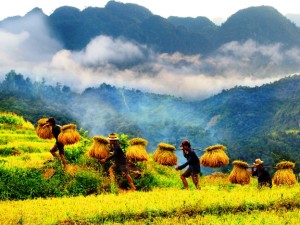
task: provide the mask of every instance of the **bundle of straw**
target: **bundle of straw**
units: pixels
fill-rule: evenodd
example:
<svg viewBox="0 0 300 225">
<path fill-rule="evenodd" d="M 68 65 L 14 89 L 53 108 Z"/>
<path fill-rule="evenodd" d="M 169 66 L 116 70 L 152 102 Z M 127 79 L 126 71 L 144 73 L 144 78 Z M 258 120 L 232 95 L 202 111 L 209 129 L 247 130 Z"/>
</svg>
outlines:
<svg viewBox="0 0 300 225">
<path fill-rule="evenodd" d="M 274 175 L 273 180 L 274 184 L 278 186 L 279 185 L 283 184 L 292 185 L 297 183 L 296 177 L 294 173 L 293 172 L 293 168 L 295 167 L 295 163 L 288 161 L 284 161 L 279 163 L 276 165 L 276 168 L 278 168 Z"/>
<path fill-rule="evenodd" d="M 148 155 L 146 150 L 146 146 L 148 143 L 145 139 L 139 138 L 134 138 L 130 140 L 129 143 L 130 144 L 126 152 L 126 158 L 130 161 L 134 162 L 141 161 L 148 161 Z"/>
<path fill-rule="evenodd" d="M 69 145 L 77 143 L 80 139 L 80 135 L 78 131 L 76 129 L 77 126 L 74 124 L 68 124 L 63 126 L 62 125 L 61 132 L 58 136 L 58 141 L 63 144 L 65 145 Z"/>
<path fill-rule="evenodd" d="M 42 118 L 38 121 L 38 125 L 36 129 L 36 132 L 38 136 L 39 137 L 43 139 L 50 139 L 54 138 L 53 133 L 52 135 L 52 130 L 51 126 L 47 126 L 43 127 L 47 122 L 48 118 Z"/>
<path fill-rule="evenodd" d="M 95 158 L 100 160 L 101 159 L 107 158 L 110 154 L 110 150 L 108 146 L 109 142 L 107 138 L 102 136 L 94 136 L 93 139 L 94 141 L 92 147 L 90 148 L 88 153 L 89 157 Z"/>
<path fill-rule="evenodd" d="M 210 146 L 205 149 L 205 153 L 201 156 L 200 161 L 201 164 L 206 167 L 219 168 L 229 163 L 229 158 L 226 154 L 225 152 L 227 148 L 225 146 L 218 144 L 219 145 Z"/>
<path fill-rule="evenodd" d="M 172 166 L 177 165 L 178 158 L 174 152 L 176 149 L 174 146 L 166 143 L 160 143 L 159 145 L 158 143 L 158 147 L 156 150 L 153 155 L 153 160 L 158 163 L 162 165 Z"/>
<path fill-rule="evenodd" d="M 236 160 L 232 162 L 233 166 L 233 169 L 230 174 L 228 178 L 231 183 L 244 185 L 250 183 L 251 173 L 251 172 L 246 169 L 249 167 L 249 164 L 240 160 Z"/>
</svg>

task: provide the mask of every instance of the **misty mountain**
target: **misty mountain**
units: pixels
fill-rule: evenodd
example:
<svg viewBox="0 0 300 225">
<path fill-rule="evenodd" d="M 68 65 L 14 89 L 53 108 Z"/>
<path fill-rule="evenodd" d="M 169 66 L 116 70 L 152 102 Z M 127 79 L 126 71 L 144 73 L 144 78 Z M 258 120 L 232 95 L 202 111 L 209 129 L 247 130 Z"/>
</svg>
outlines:
<svg viewBox="0 0 300 225">
<path fill-rule="evenodd" d="M 83 48 L 95 37 L 101 35 L 105 35 L 113 37 L 124 37 L 129 40 L 137 42 L 142 44 L 146 44 L 157 51 L 162 52 L 174 52 L 178 51 L 184 53 L 202 51 L 207 51 L 209 44 L 207 39 L 197 34 L 196 35 L 177 28 L 170 23 L 164 18 L 153 14 L 146 8 L 133 4 L 127 4 L 111 1 L 103 8 L 88 7 L 81 12 L 75 8 L 66 6 L 57 9 L 50 15 L 49 19 L 64 43 L 67 49 L 74 50 L 78 50 Z"/>
<path fill-rule="evenodd" d="M 300 107 L 297 106 L 300 100 L 299 96 L 300 90 L 300 75 L 287 77 L 275 82 L 252 88 L 239 86 L 229 90 L 225 90 L 221 93 L 200 102 L 202 113 L 207 116 L 206 122 L 215 116 L 219 119 L 215 122 L 214 129 L 218 130 L 222 135 L 222 139 L 234 140 L 235 139 L 243 139 L 250 136 L 253 137 L 257 137 L 265 133 L 281 130 L 299 129 L 300 111 Z"/>
<path fill-rule="evenodd" d="M 45 15 L 41 9 L 35 8 L 23 17 L 10 17 L 0 22 L 0 40 L 2 44 L 0 54 L 0 79 L 4 79 L 3 75 L 12 69 L 29 75 L 32 80 L 40 82 L 43 77 L 54 87 L 57 82 L 68 86 L 74 91 L 80 93 L 90 87 L 96 87 L 104 83 L 121 88 L 125 87 L 153 93 L 171 95 L 191 100 L 198 100 L 207 98 L 222 91 L 239 85 L 252 87 L 277 80 L 287 75 L 300 72 L 300 50 L 297 36 L 299 29 L 275 9 L 267 6 L 252 7 L 239 11 L 220 26 L 215 25 L 205 17 L 189 18 L 171 17 L 167 19 L 153 14 L 147 9 L 135 4 L 127 4 L 110 1 L 104 8 L 88 7 L 81 11 L 76 8 L 67 6 L 58 8 L 49 16 Z"/>
<path fill-rule="evenodd" d="M 298 152 L 300 145 L 299 127 L 300 115 L 300 75 L 294 75 L 260 87 L 251 88 L 242 86 L 233 88 L 201 101 L 189 101 L 171 96 L 147 93 L 132 89 L 119 88 L 103 83 L 99 87 L 89 88 L 79 94 L 72 92 L 70 88 L 58 84 L 54 87 L 43 82 L 31 82 L 29 78 L 25 78 L 21 75 L 11 71 L 0 85 L 0 110 L 14 112 L 35 124 L 42 117 L 54 116 L 60 124 L 75 122 L 79 127 L 89 131 L 88 136 L 101 135 L 106 135 L 112 132 L 128 134 L 130 138 L 137 137 L 144 137 L 149 143 L 147 150 L 152 153 L 160 142 L 170 143 L 178 147 L 182 139 L 189 139 L 195 147 L 205 148 L 220 143 L 226 145 L 228 149 L 228 154 L 232 160 L 237 159 L 248 161 L 260 157 L 271 163 L 284 159 L 294 161 L 299 161 Z"/>
<path fill-rule="evenodd" d="M 287 47 L 296 46 L 300 46 L 300 41 L 299 37 L 300 33 L 300 29 L 293 23 L 285 17 L 272 7 L 268 6 L 262 6 L 258 7 L 250 7 L 246 9 L 240 10 L 229 18 L 226 22 L 222 24 L 216 36 L 216 42 L 218 46 L 231 41 L 235 41 L 244 42 L 250 39 L 254 40 L 258 43 L 267 45 L 273 43 L 280 43 Z"/>
<path fill-rule="evenodd" d="M 189 18 L 185 18 L 171 17 L 167 19 L 161 17 L 153 14 L 145 8 L 134 4 L 127 4 L 111 1 L 103 9 L 89 7 L 81 12 L 75 8 L 67 7 L 57 8 L 49 18 L 54 27 L 63 38 L 65 45 L 68 49 L 74 50 L 83 48 L 93 37 L 100 35 L 106 35 L 114 37 L 122 36 L 128 39 L 150 46 L 157 51 L 170 53 L 179 52 L 186 54 L 206 54 L 220 47 L 222 44 L 234 41 L 244 42 L 250 39 L 262 44 L 280 43 L 288 47 L 300 45 L 300 29 L 293 24 L 285 17 L 272 7 L 267 6 L 253 7 L 241 10 L 229 17 L 227 21 L 219 27 L 205 17 Z"/>
<path fill-rule="evenodd" d="M 195 18 L 189 17 L 182 18 L 182 17 L 171 16 L 166 19 L 172 24 L 180 29 L 186 30 L 187 32 L 199 34 L 209 39 L 213 38 L 217 33 L 219 26 L 216 25 L 206 17 L 199 16 Z"/>
<path fill-rule="evenodd" d="M 114 37 L 123 37 L 131 41 L 146 45 L 158 52 L 163 53 L 169 53 L 180 52 L 184 54 L 207 54 L 212 52 L 225 43 L 235 41 L 244 42 L 250 39 L 261 44 L 267 44 L 282 43 L 283 47 L 300 46 L 300 28 L 298 27 L 275 9 L 269 6 L 251 7 L 240 10 L 229 18 L 226 22 L 219 27 L 205 17 L 188 18 L 172 17 L 166 19 L 157 15 L 152 14 L 149 10 L 144 7 L 134 4 L 129 3 L 125 4 L 110 0 L 104 8 L 88 7 L 81 11 L 77 8 L 66 6 L 58 8 L 48 17 L 43 15 L 51 31 L 55 31 L 55 35 L 62 43 L 65 48 L 71 50 L 81 50 L 94 38 L 100 35 L 104 35 Z M 23 17 L 16 17 L 8 18 L 0 22 L 0 27 L 8 29 L 10 22 L 17 20 L 24 20 L 33 13 L 38 14 L 43 14 L 42 10 L 35 9 Z M 19 27 L 19 31 L 25 28 Z"/>
</svg>

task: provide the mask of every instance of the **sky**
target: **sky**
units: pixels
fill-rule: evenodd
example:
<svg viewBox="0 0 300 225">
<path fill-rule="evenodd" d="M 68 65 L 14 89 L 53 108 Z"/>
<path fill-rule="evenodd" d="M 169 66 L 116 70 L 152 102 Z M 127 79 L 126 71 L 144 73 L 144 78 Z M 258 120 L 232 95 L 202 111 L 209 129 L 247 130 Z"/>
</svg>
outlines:
<svg viewBox="0 0 300 225">
<path fill-rule="evenodd" d="M 225 20 L 230 16 L 240 10 L 252 6 L 258 6 L 265 5 L 272 6 L 285 16 L 287 13 L 300 14 L 300 9 L 297 1 L 293 0 L 228 0 L 224 1 L 218 0 L 178 0 L 174 1 L 166 0 L 139 0 L 123 1 L 121 0 L 117 2 L 130 3 L 134 3 L 145 7 L 150 10 L 154 14 L 159 15 L 166 18 L 170 16 L 191 17 L 204 16 L 217 23 Z M 86 1 L 78 0 L 11 0 L 1 5 L 0 12 L 0 18 L 1 20 L 7 17 L 19 15 L 23 16 L 28 12 L 35 7 L 41 8 L 45 14 L 49 15 L 57 8 L 61 6 L 72 6 L 81 10 L 89 6 L 98 7 L 105 7 L 108 1 L 106 0 L 84 0 Z"/>
<path fill-rule="evenodd" d="M 123 38 L 114 38 L 102 35 L 94 38 L 81 51 L 71 51 L 63 48 L 62 44 L 50 34 L 47 26 L 38 15 L 34 17 L 27 17 L 25 22 L 12 21 L 0 30 L 0 80 L 4 79 L 5 75 L 12 70 L 29 78 L 33 81 L 41 81 L 45 79 L 48 84 L 54 85 L 58 83 L 70 87 L 72 91 L 81 92 L 90 87 L 97 87 L 103 83 L 119 87 L 175 96 L 184 98 L 201 100 L 236 86 L 245 86 L 254 87 L 269 83 L 291 74 L 300 73 L 300 49 L 294 48 L 283 50 L 280 43 L 269 45 L 261 45 L 250 40 L 243 43 L 233 42 L 227 43 L 222 46 L 212 55 L 204 57 L 199 54 L 193 55 L 158 53 L 148 46 L 132 42 Z M 287 13 L 300 14 L 294 10 L 299 9 L 294 0 L 262 1 L 228 0 L 220 7 L 220 1 L 211 0 L 207 1 L 194 0 L 176 1 L 163 0 L 157 1 L 149 0 L 129 1 L 147 7 L 154 14 L 165 17 L 172 16 L 189 17 L 205 16 L 211 19 L 215 17 L 227 17 L 235 13 L 239 10 L 251 6 L 270 5 L 276 8 L 283 14 Z M 19 15 L 23 16 L 35 7 L 39 7 L 49 16 L 56 8 L 65 5 L 72 6 L 82 9 L 88 6 L 104 7 L 108 1 L 91 1 L 36 0 L 32 1 L 20 0 L 16 1 L 10 0 L 0 8 L 2 18 Z"/>
</svg>

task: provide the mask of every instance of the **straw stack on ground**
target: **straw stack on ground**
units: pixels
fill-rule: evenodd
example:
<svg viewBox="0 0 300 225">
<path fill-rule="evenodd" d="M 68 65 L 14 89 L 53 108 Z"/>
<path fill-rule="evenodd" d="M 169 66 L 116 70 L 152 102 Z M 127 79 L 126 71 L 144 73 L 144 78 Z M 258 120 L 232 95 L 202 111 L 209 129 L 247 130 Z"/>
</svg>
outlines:
<svg viewBox="0 0 300 225">
<path fill-rule="evenodd" d="M 130 140 L 129 143 L 130 144 L 126 152 L 126 157 L 129 161 L 133 162 L 144 161 L 148 161 L 148 155 L 146 150 L 146 146 L 148 143 L 145 139 L 141 138 L 134 138 Z"/>
<path fill-rule="evenodd" d="M 273 180 L 274 184 L 277 185 L 285 184 L 290 185 L 296 184 L 297 182 L 295 174 L 293 172 L 293 168 L 295 167 L 295 163 L 288 161 L 284 161 L 279 163 L 276 165 L 277 170 L 274 175 Z"/>
<path fill-rule="evenodd" d="M 210 146 L 205 149 L 205 153 L 200 157 L 200 163 L 204 166 L 206 167 L 219 168 L 229 163 L 229 158 L 226 154 L 225 152 L 227 148 L 225 146 L 218 144 L 219 145 Z"/>
<path fill-rule="evenodd" d="M 65 145 L 69 145 L 77 143 L 80 139 L 80 135 L 78 131 L 76 130 L 77 126 L 74 124 L 69 124 L 62 126 L 61 131 L 61 132 L 58 137 L 58 141 L 64 144 Z"/>
<path fill-rule="evenodd" d="M 231 183 L 244 185 L 250 183 L 251 173 L 251 172 L 246 169 L 249 168 L 249 164 L 240 160 L 236 160 L 231 164 L 233 164 L 233 168 L 228 178 Z"/>
<path fill-rule="evenodd" d="M 159 143 L 157 148 L 153 155 L 153 160 L 158 163 L 162 165 L 172 166 L 177 165 L 178 158 L 174 152 L 176 150 L 175 146 L 165 143 Z"/>
<path fill-rule="evenodd" d="M 53 133 L 52 135 L 52 130 L 51 126 L 45 126 L 44 128 L 44 126 L 47 122 L 48 118 L 41 118 L 38 122 L 37 129 L 36 127 L 36 132 L 38 136 L 39 137 L 43 139 L 50 139 L 54 138 Z"/>
<path fill-rule="evenodd" d="M 89 157 L 95 158 L 100 160 L 106 158 L 110 155 L 110 150 L 108 146 L 109 142 L 107 138 L 102 136 L 94 136 L 93 139 L 94 141 L 92 147 L 90 148 L 88 153 Z"/>
</svg>

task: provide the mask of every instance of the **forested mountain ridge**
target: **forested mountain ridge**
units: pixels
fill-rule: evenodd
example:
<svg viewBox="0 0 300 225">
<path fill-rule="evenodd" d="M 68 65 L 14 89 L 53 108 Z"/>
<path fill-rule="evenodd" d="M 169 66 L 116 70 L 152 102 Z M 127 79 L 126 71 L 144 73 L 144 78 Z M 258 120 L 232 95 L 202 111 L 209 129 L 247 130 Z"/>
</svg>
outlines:
<svg viewBox="0 0 300 225">
<path fill-rule="evenodd" d="M 124 37 L 129 40 L 144 44 L 159 52 L 166 53 L 180 52 L 184 54 L 207 54 L 211 53 L 225 43 L 235 41 L 245 41 L 250 39 L 261 44 L 267 44 L 282 43 L 283 47 L 300 46 L 300 28 L 298 27 L 272 7 L 267 6 L 251 7 L 240 10 L 227 19 L 228 20 L 220 26 L 215 25 L 208 19 L 200 15 L 196 18 L 182 18 L 174 16 L 167 19 L 154 14 L 144 7 L 134 4 L 129 3 L 125 4 L 110 0 L 104 8 L 88 7 L 82 11 L 76 8 L 67 6 L 57 8 L 50 16 L 46 16 L 42 11 L 37 8 L 33 10 L 23 17 L 13 17 L 0 21 L 0 28 L 11 29 L 9 25 L 11 21 L 22 21 L 26 18 L 34 14 L 41 14 L 53 32 L 53 35 L 61 41 L 66 49 L 73 50 L 78 50 L 82 49 L 95 37 L 101 35 L 105 35 L 113 37 Z M 19 27 L 14 30 L 21 32 L 23 28 Z"/>
<path fill-rule="evenodd" d="M 241 87 L 225 90 L 221 93 L 202 101 L 190 101 L 166 95 L 160 95 L 122 88 L 117 88 L 105 83 L 96 88 L 87 88 L 83 93 L 74 93 L 69 87 L 58 84 L 54 87 L 47 85 L 46 81 L 39 83 L 33 83 L 22 75 L 11 71 L 0 85 L 0 111 L 10 111 L 22 115 L 26 119 L 36 124 L 39 118 L 51 116 L 55 116 L 60 124 L 65 124 L 71 122 L 77 123 L 79 128 L 89 131 L 89 135 L 106 135 L 111 132 L 125 133 L 132 137 L 143 137 L 149 141 L 148 151 L 153 152 L 159 142 L 171 143 L 178 147 L 181 140 L 187 138 L 196 146 L 203 148 L 219 143 L 225 144 L 228 148 L 228 154 L 232 160 L 238 158 L 247 161 L 260 157 L 273 164 L 283 159 L 299 162 L 300 133 L 299 129 L 300 111 L 300 100 L 298 96 L 300 84 L 300 76 L 296 75 L 285 78 L 276 82 L 253 88 Z"/>
<path fill-rule="evenodd" d="M 299 121 L 300 117 L 299 110 L 296 103 L 299 101 L 300 85 L 300 79 L 299 75 L 284 78 L 271 84 L 266 84 L 259 87 L 250 88 L 248 87 L 236 87 L 225 91 L 215 96 L 209 98 L 201 102 L 201 110 L 210 118 L 217 115 L 223 115 L 219 122 L 219 125 L 218 129 L 224 129 L 221 127 L 228 127 L 230 123 L 236 128 L 240 125 L 240 129 L 237 130 L 233 138 L 244 137 L 242 130 L 247 130 L 248 135 L 259 135 L 267 131 L 274 131 L 279 129 L 283 130 L 290 129 L 299 129 Z M 229 117 L 231 122 L 225 120 Z M 224 120 L 227 125 L 223 124 Z M 291 103 L 294 108 L 291 108 Z M 243 117 L 241 121 L 241 116 Z"/>
<path fill-rule="evenodd" d="M 254 40 L 258 43 L 262 44 L 281 43 L 289 47 L 292 46 L 299 46 L 300 42 L 299 38 L 300 30 L 297 26 L 288 19 L 278 12 L 275 8 L 268 6 L 262 6 L 258 7 L 249 7 L 249 8 L 240 10 L 236 13 L 229 17 L 227 21 L 221 26 L 216 37 L 216 42 L 218 46 L 220 45 L 234 40 L 242 42 L 250 39 Z"/>
</svg>

